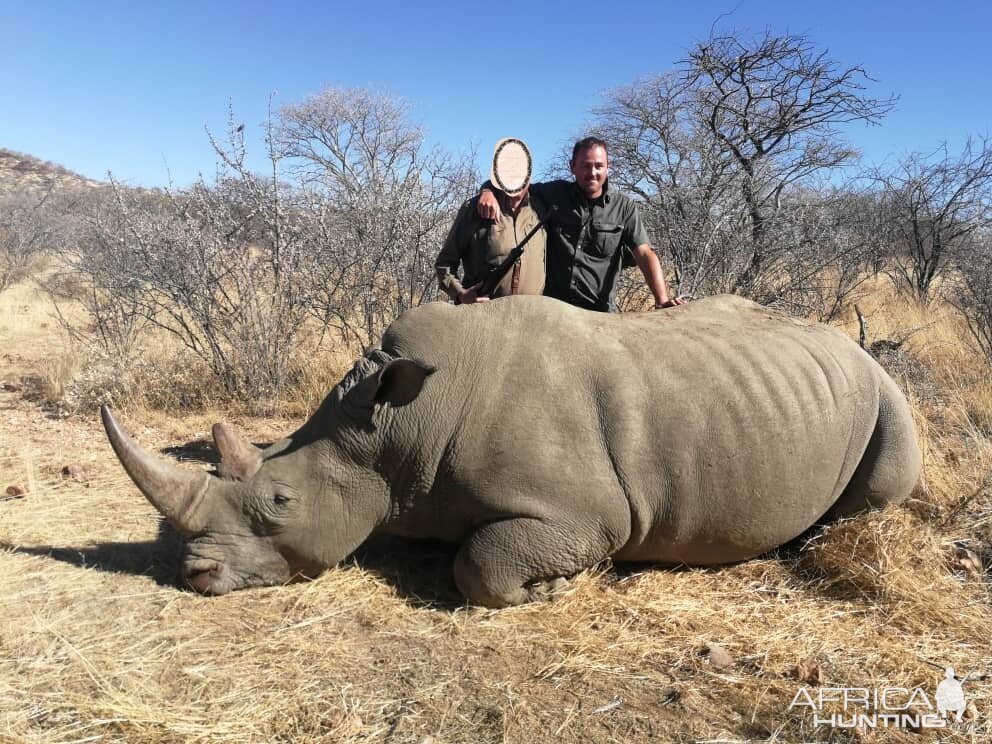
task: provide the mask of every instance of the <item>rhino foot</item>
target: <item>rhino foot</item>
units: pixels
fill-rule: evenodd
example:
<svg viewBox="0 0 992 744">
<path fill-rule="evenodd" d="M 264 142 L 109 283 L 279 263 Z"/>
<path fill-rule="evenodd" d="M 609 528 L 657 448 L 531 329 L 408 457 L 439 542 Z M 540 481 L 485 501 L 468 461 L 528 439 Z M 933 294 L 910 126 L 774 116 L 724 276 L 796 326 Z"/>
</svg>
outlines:
<svg viewBox="0 0 992 744">
<path fill-rule="evenodd" d="M 610 546 L 602 539 L 577 540 L 575 529 L 536 519 L 516 518 L 486 525 L 475 532 L 459 551 L 454 564 L 454 577 L 460 591 L 473 603 L 498 608 L 551 599 L 565 591 L 569 585 L 567 578 L 600 561 L 610 552 Z"/>
<path fill-rule="evenodd" d="M 473 586 L 463 585 L 462 581 L 458 581 L 459 587 L 462 592 L 469 600 L 480 605 L 493 608 L 502 608 L 536 602 L 543 602 L 550 601 L 566 592 L 569 586 L 568 578 L 558 577 L 553 579 L 528 582 L 527 585 L 497 593 L 490 588 L 477 585 Z"/>
<path fill-rule="evenodd" d="M 524 602 L 539 601 L 548 601 L 562 595 L 568 590 L 570 583 L 568 579 L 564 577 L 559 577 L 548 580 L 529 582 L 523 589 L 524 592 L 529 594 L 529 598 Z"/>
</svg>

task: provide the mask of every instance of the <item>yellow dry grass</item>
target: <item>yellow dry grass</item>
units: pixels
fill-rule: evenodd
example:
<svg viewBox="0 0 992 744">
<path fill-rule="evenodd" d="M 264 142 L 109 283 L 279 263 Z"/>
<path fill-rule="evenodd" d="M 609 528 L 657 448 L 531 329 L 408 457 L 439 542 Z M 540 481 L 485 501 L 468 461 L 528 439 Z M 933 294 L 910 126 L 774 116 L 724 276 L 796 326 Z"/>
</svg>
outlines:
<svg viewBox="0 0 992 744">
<path fill-rule="evenodd" d="M 118 466 L 91 411 L 65 418 L 34 393 L 33 380 L 68 375 L 44 371 L 66 350 L 39 297 L 23 285 L 0 297 L 0 382 L 19 389 L 0 391 L 0 498 L 9 483 L 26 487 L 25 497 L 0 501 L 0 741 L 255 742 L 809 741 L 980 742 L 992 740 L 992 617 L 988 577 L 965 558 L 992 554 L 992 433 L 992 381 L 967 348 L 960 325 L 940 307 L 921 311 L 879 286 L 871 298 L 872 341 L 918 327 L 891 368 L 913 400 L 926 454 L 925 485 L 908 505 L 829 526 L 765 558 L 715 570 L 675 570 L 603 566 L 578 576 L 565 596 L 551 603 L 494 611 L 465 607 L 450 579 L 451 548 L 389 539 L 364 546 L 352 560 L 309 583 L 202 598 L 172 587 L 178 546 Z M 788 708 L 799 689 L 922 687 L 930 697 L 948 665 L 969 676 L 964 688 L 974 706 L 965 721 L 943 729 L 854 731 L 815 727 L 808 708 Z M 151 449 L 180 445 L 195 454 L 219 409 L 185 415 L 136 409 L 125 412 L 128 426 Z M 239 410 L 233 418 L 256 441 L 271 440 L 299 421 L 251 418 Z M 59 471 L 70 462 L 89 471 L 88 483 L 63 478 Z M 728 666 L 706 651 L 714 643 L 731 654 Z M 316 370 L 340 363 L 315 358 Z"/>
</svg>

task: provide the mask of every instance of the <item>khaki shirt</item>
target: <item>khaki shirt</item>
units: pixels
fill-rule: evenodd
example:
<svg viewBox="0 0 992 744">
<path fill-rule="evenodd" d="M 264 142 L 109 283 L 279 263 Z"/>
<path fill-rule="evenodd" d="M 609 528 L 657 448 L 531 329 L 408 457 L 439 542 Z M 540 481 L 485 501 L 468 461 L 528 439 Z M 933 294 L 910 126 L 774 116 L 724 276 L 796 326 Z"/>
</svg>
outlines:
<svg viewBox="0 0 992 744">
<path fill-rule="evenodd" d="M 541 204 L 526 199 L 514 217 L 504 212 L 502 219 L 494 223 L 480 218 L 477 213 L 478 196 L 464 203 L 459 211 L 435 263 L 436 272 L 440 288 L 456 301 L 459 293 L 482 280 L 490 268 L 497 267 L 537 223 Z M 542 294 L 545 286 L 545 261 L 546 239 L 545 232 L 542 228 L 529 240 L 519 261 L 518 294 Z M 513 273 L 511 268 L 492 294 L 494 298 L 511 294 Z M 460 281 L 457 274 L 460 264 L 463 270 L 463 276 Z"/>
</svg>

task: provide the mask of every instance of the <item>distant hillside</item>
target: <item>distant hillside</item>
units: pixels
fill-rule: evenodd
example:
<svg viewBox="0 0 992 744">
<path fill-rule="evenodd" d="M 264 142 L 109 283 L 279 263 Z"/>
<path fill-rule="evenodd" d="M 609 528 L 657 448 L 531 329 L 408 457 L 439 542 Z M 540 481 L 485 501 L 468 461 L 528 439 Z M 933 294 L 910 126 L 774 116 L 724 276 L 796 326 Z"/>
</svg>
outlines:
<svg viewBox="0 0 992 744">
<path fill-rule="evenodd" d="M 56 164 L 0 147 L 0 198 L 18 193 L 41 193 L 53 187 L 61 188 L 70 187 L 98 187 L 104 184 L 84 177 Z"/>
</svg>

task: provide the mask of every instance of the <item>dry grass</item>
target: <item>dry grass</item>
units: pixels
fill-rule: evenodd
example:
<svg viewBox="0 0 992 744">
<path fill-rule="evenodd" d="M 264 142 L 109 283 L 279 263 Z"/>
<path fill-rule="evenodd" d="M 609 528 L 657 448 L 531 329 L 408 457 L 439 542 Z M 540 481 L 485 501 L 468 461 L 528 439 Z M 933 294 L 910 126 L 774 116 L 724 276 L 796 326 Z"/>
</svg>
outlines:
<svg viewBox="0 0 992 744">
<path fill-rule="evenodd" d="M 0 741 L 257 742 L 288 741 L 360 742 L 643 741 L 988 741 L 992 736 L 992 609 L 987 576 L 962 561 L 963 549 L 992 556 L 991 439 L 992 381 L 964 349 L 960 328 L 949 314 L 912 308 L 880 287 L 872 297 L 873 341 L 923 326 L 889 362 L 913 400 L 926 452 L 925 485 L 909 505 L 836 524 L 762 559 L 718 570 L 660 570 L 601 567 L 577 577 L 567 595 L 552 603 L 495 611 L 464 607 L 450 578 L 451 549 L 441 545 L 390 540 L 367 545 L 349 562 L 312 582 L 206 599 L 173 588 L 177 546 L 119 468 L 91 412 L 66 418 L 53 414 L 24 390 L 0 393 L 0 490 L 15 482 L 27 487 L 27 496 L 0 503 Z M 810 712 L 788 706 L 815 667 L 822 687 L 922 686 L 930 697 L 947 664 L 970 676 L 965 686 L 979 717 L 943 730 L 855 732 L 813 727 Z M 64 351 L 38 300 L 20 287 L 0 298 L 0 384 L 38 376 Z M 184 417 L 160 410 L 130 410 L 126 416 L 142 443 L 155 449 L 182 444 L 195 456 L 212 419 L 231 415 L 206 408 Z M 306 383 L 278 419 L 232 414 L 257 442 L 287 432 L 340 362 L 321 356 L 302 366 Z M 60 469 L 73 461 L 90 471 L 88 484 L 60 477 Z M 714 642 L 728 651 L 733 663 L 721 668 L 704 651 Z"/>
</svg>

